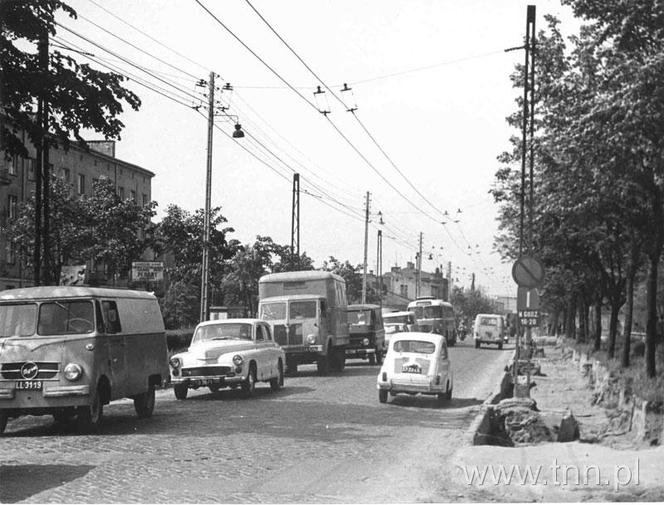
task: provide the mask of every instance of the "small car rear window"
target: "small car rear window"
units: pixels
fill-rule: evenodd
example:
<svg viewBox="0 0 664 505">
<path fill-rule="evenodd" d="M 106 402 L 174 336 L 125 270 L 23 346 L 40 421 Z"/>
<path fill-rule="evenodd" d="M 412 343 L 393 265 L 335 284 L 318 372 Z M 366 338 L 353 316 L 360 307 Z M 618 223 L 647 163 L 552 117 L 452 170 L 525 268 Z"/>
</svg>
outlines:
<svg viewBox="0 0 664 505">
<path fill-rule="evenodd" d="M 396 352 L 409 352 L 427 354 L 433 354 L 435 350 L 435 344 L 426 341 L 414 340 L 399 340 L 394 343 L 393 347 Z"/>
</svg>

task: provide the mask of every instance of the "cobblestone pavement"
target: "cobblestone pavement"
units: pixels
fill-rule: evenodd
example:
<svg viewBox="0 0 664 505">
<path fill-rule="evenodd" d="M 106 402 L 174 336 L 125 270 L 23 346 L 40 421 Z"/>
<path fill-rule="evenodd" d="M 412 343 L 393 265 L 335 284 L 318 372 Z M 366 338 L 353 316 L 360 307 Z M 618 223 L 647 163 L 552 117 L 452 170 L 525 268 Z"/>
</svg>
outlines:
<svg viewBox="0 0 664 505">
<path fill-rule="evenodd" d="M 475 350 L 466 342 L 450 350 L 455 374 L 454 399 L 441 405 L 432 397 L 398 395 L 388 404 L 379 404 L 375 384 L 378 369 L 358 360 L 350 360 L 344 373 L 318 378 L 314 366 L 302 366 L 297 377 L 287 377 L 284 390 L 274 393 L 263 383 L 254 398 L 246 399 L 237 391 L 210 392 L 206 387 L 192 392 L 186 401 L 176 401 L 171 390 L 158 391 L 154 416 L 145 420 L 136 418 L 132 401 L 124 400 L 106 406 L 104 424 L 96 435 L 78 435 L 73 424 L 56 424 L 50 416 L 25 417 L 9 421 L 5 435 L 0 440 L 0 502 L 51 503 L 133 503 L 290 502 L 325 503 L 417 501 L 436 495 L 440 500 L 442 469 L 445 458 L 459 446 L 482 401 L 493 390 L 510 352 L 487 349 Z"/>
</svg>

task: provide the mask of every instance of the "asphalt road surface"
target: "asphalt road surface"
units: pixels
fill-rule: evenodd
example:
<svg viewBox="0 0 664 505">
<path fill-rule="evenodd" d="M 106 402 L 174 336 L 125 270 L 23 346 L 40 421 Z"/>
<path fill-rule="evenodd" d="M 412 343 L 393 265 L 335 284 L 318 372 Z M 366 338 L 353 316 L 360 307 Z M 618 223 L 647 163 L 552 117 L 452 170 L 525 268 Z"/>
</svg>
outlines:
<svg viewBox="0 0 664 505">
<path fill-rule="evenodd" d="M 186 401 L 175 400 L 172 390 L 158 391 L 154 415 L 148 419 L 137 419 L 131 400 L 122 400 L 105 407 L 103 427 L 94 435 L 78 435 L 73 424 L 56 424 L 50 416 L 25 417 L 9 421 L 4 437 L 0 437 L 0 502 L 136 503 L 287 502 L 319 503 L 449 501 L 461 500 L 463 491 L 444 464 L 456 450 L 468 441 L 468 430 L 482 403 L 495 388 L 511 353 L 511 345 L 500 351 L 495 348 L 476 349 L 466 340 L 450 350 L 455 378 L 453 400 L 441 404 L 433 397 L 399 395 L 386 404 L 379 404 L 376 383 L 378 369 L 361 360 L 349 360 L 345 372 L 325 377 L 316 376 L 315 365 L 300 367 L 298 377 L 287 377 L 284 389 L 272 394 L 267 384 L 259 384 L 255 398 L 245 399 L 238 390 L 211 394 L 207 388 L 191 391 Z"/>
</svg>

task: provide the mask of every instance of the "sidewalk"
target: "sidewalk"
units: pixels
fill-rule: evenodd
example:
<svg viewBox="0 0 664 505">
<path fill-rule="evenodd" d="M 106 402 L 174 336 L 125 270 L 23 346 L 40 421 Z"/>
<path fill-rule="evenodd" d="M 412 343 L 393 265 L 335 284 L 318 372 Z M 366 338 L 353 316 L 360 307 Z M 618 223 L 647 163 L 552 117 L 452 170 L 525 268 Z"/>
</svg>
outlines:
<svg viewBox="0 0 664 505">
<path fill-rule="evenodd" d="M 555 429 L 568 408 L 579 422 L 580 441 L 564 443 L 547 443 L 514 447 L 482 446 L 465 447 L 455 453 L 449 478 L 462 500 L 477 501 L 652 501 L 664 499 L 664 447 L 646 448 L 630 433 L 616 432 L 611 412 L 601 407 L 591 405 L 592 392 L 577 363 L 562 359 L 560 347 L 545 346 L 545 358 L 538 358 L 543 376 L 531 377 L 535 383 L 530 396 L 535 400 L 546 424 Z"/>
</svg>

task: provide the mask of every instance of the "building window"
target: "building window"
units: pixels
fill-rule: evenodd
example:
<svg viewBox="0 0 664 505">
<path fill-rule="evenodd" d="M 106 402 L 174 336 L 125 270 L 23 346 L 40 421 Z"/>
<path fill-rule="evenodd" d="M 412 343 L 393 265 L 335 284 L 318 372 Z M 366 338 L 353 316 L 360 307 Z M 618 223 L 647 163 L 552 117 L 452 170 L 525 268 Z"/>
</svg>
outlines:
<svg viewBox="0 0 664 505">
<path fill-rule="evenodd" d="M 5 160 L 7 168 L 8 174 L 11 175 L 16 175 L 16 158 L 13 156 L 8 159 Z"/>
<path fill-rule="evenodd" d="M 36 159 L 30 158 L 27 159 L 28 167 L 28 180 L 31 181 L 36 181 L 35 177 Z"/>
<path fill-rule="evenodd" d="M 10 239 L 7 243 L 7 263 L 10 264 L 15 264 L 16 262 L 16 245 L 14 241 Z"/>
<path fill-rule="evenodd" d="M 121 186 L 119 186 L 118 189 L 118 194 L 120 198 L 120 199 L 124 200 L 125 196 L 125 191 L 123 187 Z"/>
<path fill-rule="evenodd" d="M 408 285 L 406 284 L 401 284 L 400 287 L 400 295 L 403 297 L 408 298 Z"/>
<path fill-rule="evenodd" d="M 61 178 L 66 182 L 70 182 L 71 178 L 71 176 L 70 169 L 68 168 L 63 167 L 62 169 L 61 167 Z"/>
<path fill-rule="evenodd" d="M 17 218 L 17 211 L 18 199 L 16 195 L 8 195 L 8 217 L 11 221 L 12 220 Z"/>
<path fill-rule="evenodd" d="M 85 175 L 83 174 L 78 174 L 78 181 L 77 188 L 78 194 L 82 194 L 81 195 L 85 193 Z"/>
<path fill-rule="evenodd" d="M 149 205 L 148 204 L 148 195 L 144 193 L 142 195 L 142 202 L 143 206 Z"/>
<path fill-rule="evenodd" d="M 130 192 L 130 196 L 132 201 L 136 202 L 136 192 L 135 190 L 131 190 Z"/>
</svg>

